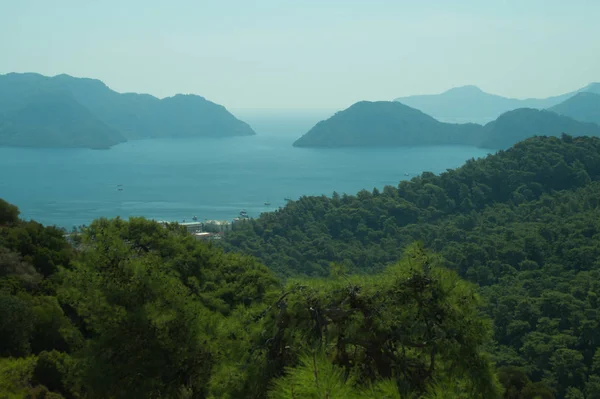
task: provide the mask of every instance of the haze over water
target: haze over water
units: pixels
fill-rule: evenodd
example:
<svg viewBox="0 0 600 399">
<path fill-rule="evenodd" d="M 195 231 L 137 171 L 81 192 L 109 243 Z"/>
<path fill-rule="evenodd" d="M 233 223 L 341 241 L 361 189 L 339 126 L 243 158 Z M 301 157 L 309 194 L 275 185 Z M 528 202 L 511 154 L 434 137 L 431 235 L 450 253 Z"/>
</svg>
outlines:
<svg viewBox="0 0 600 399">
<path fill-rule="evenodd" d="M 360 190 L 392 185 L 425 171 L 439 172 L 459 166 L 469 158 L 485 156 L 489 151 L 472 147 L 441 147 L 358 149 L 309 149 L 292 147 L 292 142 L 325 115 L 296 113 L 292 114 L 245 114 L 238 112 L 239 117 L 248 121 L 257 132 L 257 136 L 220 139 L 177 139 L 131 141 L 114 147 L 109 150 L 0 148 L 0 196 L 10 202 L 18 204 L 24 218 L 68 228 L 76 225 L 89 224 L 95 217 L 142 216 L 159 220 L 191 221 L 192 217 L 231 220 L 244 208 L 252 216 L 284 206 L 286 197 L 295 199 L 303 195 L 330 195 L 334 192 L 354 194 Z M 123 184 L 123 191 L 117 191 L 118 184 Z"/>
</svg>

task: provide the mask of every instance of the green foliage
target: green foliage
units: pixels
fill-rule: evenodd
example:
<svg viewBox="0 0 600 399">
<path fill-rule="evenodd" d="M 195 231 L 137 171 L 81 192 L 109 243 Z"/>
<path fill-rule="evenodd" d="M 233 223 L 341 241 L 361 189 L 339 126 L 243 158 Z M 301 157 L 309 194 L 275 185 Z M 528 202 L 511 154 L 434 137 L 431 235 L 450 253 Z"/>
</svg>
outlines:
<svg viewBox="0 0 600 399">
<path fill-rule="evenodd" d="M 0 358 L 0 398 L 4 399 L 3 395 L 11 399 L 14 398 L 19 398 L 27 392 L 36 362 L 36 358 L 32 356 L 28 357 L 14 358 Z"/>
<path fill-rule="evenodd" d="M 13 262 L 25 263 L 33 266 L 36 272 L 40 274 L 44 277 L 49 277 L 57 271 L 59 266 L 68 267 L 73 255 L 73 250 L 63 237 L 63 232 L 57 228 L 53 227 L 46 227 L 33 221 L 25 222 L 22 221 L 13 226 L 0 226 L 0 248 L 6 248 L 0 252 L 0 261 L 2 258 L 1 254 L 7 254 L 7 250 L 18 254 L 19 260 L 13 260 Z M 7 265 L 2 267 L 5 271 L 0 273 L 0 279 L 3 273 L 5 275 L 12 274 L 24 274 L 18 269 L 26 269 L 27 266 L 11 266 Z M 27 270 L 25 274 L 33 274 L 33 272 Z M 35 280 L 36 277 L 31 277 Z"/>
<path fill-rule="evenodd" d="M 317 357 L 314 353 L 312 356 L 306 356 L 300 359 L 300 363 L 298 367 L 289 369 L 287 375 L 274 382 L 273 388 L 269 394 L 269 399 L 285 399 L 306 398 L 323 399 L 327 398 L 336 399 L 354 398 L 357 397 L 355 388 L 352 380 L 345 378 L 345 372 L 343 368 L 335 365 L 322 356 Z"/>
<path fill-rule="evenodd" d="M 0 356 L 27 356 L 30 352 L 30 337 L 34 327 L 32 310 L 26 302 L 15 296 L 0 294 Z"/>
<path fill-rule="evenodd" d="M 399 258 L 409 243 L 420 240 L 444 257 L 447 266 L 482 287 L 481 293 L 486 301 L 486 313 L 494 319 L 494 358 L 500 366 L 520 367 L 533 382 L 527 391 L 538 391 L 537 396 L 563 398 L 570 386 L 583 393 L 596 392 L 596 377 L 600 372 L 593 359 L 600 343 L 598 332 L 600 321 L 599 305 L 600 251 L 600 139 L 564 136 L 560 138 L 534 138 L 481 160 L 468 161 L 463 167 L 437 175 L 425 173 L 409 182 L 401 182 L 397 188 L 387 187 L 375 194 L 364 191 L 355 196 L 303 197 L 277 212 L 266 214 L 240 227 L 226 237 L 224 245 L 228 250 L 239 250 L 258 257 L 281 276 L 330 274 L 330 264 L 339 265 L 353 273 L 377 273 Z M 338 266 L 331 274 L 340 275 Z"/>
<path fill-rule="evenodd" d="M 286 291 L 266 315 L 266 336 L 260 352 L 267 358 L 263 379 L 275 378 L 283 368 L 294 367 L 307 351 L 320 350 L 338 369 L 330 368 L 323 386 L 308 387 L 318 389 L 310 395 L 325 395 L 330 390 L 338 389 L 341 396 L 352 385 L 370 386 L 381 380 L 394 379 L 400 394 L 407 397 L 424 394 L 439 381 L 460 381 L 462 394 L 475 398 L 489 398 L 500 397 L 500 389 L 489 361 L 482 352 L 482 346 L 487 340 L 491 331 L 489 322 L 480 316 L 478 297 L 472 286 L 461 281 L 455 274 L 440 267 L 439 260 L 423 251 L 422 247 L 416 245 L 407 249 L 405 259 L 378 276 L 367 278 L 352 277 L 347 280 L 318 280 L 289 282 Z M 292 392 L 309 371 L 305 370 L 276 385 L 276 391 L 285 397 L 294 397 Z M 343 370 L 347 381 L 340 387 L 340 370 Z"/>
<path fill-rule="evenodd" d="M 45 350 L 49 351 L 54 349 L 65 352 L 74 349 L 79 348 L 82 344 L 83 339 L 80 333 L 65 314 L 56 297 L 50 296 L 37 296 L 32 298 L 30 302 L 33 315 L 34 325 L 31 338 L 31 345 L 33 353 L 38 353 Z"/>
<path fill-rule="evenodd" d="M 112 222 L 100 220 L 90 226 L 84 243 L 88 248 L 81 262 L 76 263 L 73 271 L 65 271 L 64 277 L 65 283 L 60 292 L 62 300 L 74 308 L 83 319 L 90 334 L 84 352 L 84 384 L 89 388 L 91 397 L 110 397 L 121 398 L 174 396 L 184 387 L 191 389 L 194 395 L 199 395 L 203 390 L 210 372 L 212 362 L 210 354 L 201 341 L 201 325 L 208 312 L 198 303 L 192 300 L 189 289 L 183 284 L 173 270 L 163 263 L 158 255 L 136 248 L 134 243 L 120 239 L 119 234 L 130 226 L 133 230 L 137 225 L 116 220 Z"/>
<path fill-rule="evenodd" d="M 227 250 L 242 250 L 246 255 L 227 253 L 210 244 L 197 242 L 177 225 L 164 226 L 139 218 L 98 220 L 83 231 L 77 253 L 69 248 L 60 232 L 29 221 L 0 226 L 0 311 L 11 317 L 29 312 L 30 317 L 6 322 L 0 330 L 15 343 L 5 344 L 3 355 L 27 355 L 30 349 L 40 357 L 29 366 L 18 366 L 23 359 L 0 359 L 18 378 L 1 377 L 12 395 L 62 395 L 67 398 L 122 397 L 290 398 L 294 397 L 487 398 L 529 399 L 600 398 L 600 154 L 600 139 L 564 137 L 560 138 L 534 138 L 501 153 L 436 176 L 428 172 L 395 188 L 359 192 L 356 196 L 304 197 L 279 210 L 242 225 L 224 239 Z M 282 284 L 252 254 L 288 280 Z"/>
<path fill-rule="evenodd" d="M 19 220 L 19 211 L 17 207 L 9 203 L 2 199 L 0 199 L 0 225 L 11 225 L 17 223 Z"/>
<path fill-rule="evenodd" d="M 75 369 L 75 364 L 68 354 L 62 353 L 54 350 L 50 352 L 43 351 L 39 354 L 31 378 L 32 384 L 46 387 L 49 391 L 63 394 L 66 397 L 73 397 L 72 392 L 77 383 L 74 381 Z"/>
</svg>

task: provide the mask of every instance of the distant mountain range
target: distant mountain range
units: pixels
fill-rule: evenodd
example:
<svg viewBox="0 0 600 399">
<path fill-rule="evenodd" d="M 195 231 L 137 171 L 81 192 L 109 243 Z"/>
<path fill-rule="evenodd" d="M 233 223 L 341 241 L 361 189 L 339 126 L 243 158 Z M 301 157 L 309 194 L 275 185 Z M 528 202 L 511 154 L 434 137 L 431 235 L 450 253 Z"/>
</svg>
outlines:
<svg viewBox="0 0 600 399">
<path fill-rule="evenodd" d="M 250 125 L 237 119 L 222 106 L 195 95 L 181 95 L 160 99 L 147 94 L 117 93 L 98 80 L 61 75 L 50 77 L 32 73 L 12 74 L 0 75 L 0 145 L 36 147 L 72 147 L 105 148 L 132 139 L 178 137 L 218 137 L 255 135 Z"/>
<path fill-rule="evenodd" d="M 528 108 L 520 108 L 503 114 L 494 121 L 487 124 L 483 127 L 483 139 L 479 144 L 480 147 L 493 149 L 504 149 L 533 136 L 560 136 L 563 132 L 573 136 L 593 136 L 600 137 L 600 126 L 593 123 L 581 122 L 568 117 L 551 111 Z"/>
<path fill-rule="evenodd" d="M 475 86 L 466 86 L 453 88 L 440 94 L 424 95 L 416 95 L 397 98 L 396 101 L 417 109 L 439 119 L 455 118 L 472 121 L 479 121 L 483 119 L 493 120 L 505 112 L 520 108 L 526 108 L 545 109 L 555 106 L 581 92 L 587 92 L 600 94 L 600 83 L 592 83 L 587 86 L 573 92 L 542 99 L 515 99 L 487 93 Z"/>
<path fill-rule="evenodd" d="M 579 121 L 564 115 L 560 115 L 552 111 L 527 108 L 522 108 L 504 113 L 500 117 L 484 126 L 477 124 L 453 124 L 440 122 L 427 114 L 398 102 L 359 102 L 325 120 L 320 122 L 294 143 L 296 147 L 371 147 L 461 144 L 462 145 L 476 145 L 484 148 L 503 149 L 511 146 L 517 142 L 533 136 L 558 136 L 562 133 L 573 135 L 600 136 L 600 126 L 593 123 Z M 576 114 L 575 98 L 562 108 Z"/>
<path fill-rule="evenodd" d="M 595 123 L 600 125 L 600 94 L 596 94 L 591 92 L 581 92 L 561 103 L 548 109 L 559 114 L 567 116 L 580 121 Z"/>
</svg>

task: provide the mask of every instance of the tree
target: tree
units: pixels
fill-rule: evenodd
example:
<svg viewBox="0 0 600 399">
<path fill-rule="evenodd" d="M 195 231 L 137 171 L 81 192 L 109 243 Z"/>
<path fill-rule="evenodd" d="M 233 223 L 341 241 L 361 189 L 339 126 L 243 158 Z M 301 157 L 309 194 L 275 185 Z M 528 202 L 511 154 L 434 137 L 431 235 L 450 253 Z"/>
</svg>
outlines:
<svg viewBox="0 0 600 399">
<path fill-rule="evenodd" d="M 177 276 L 154 253 L 139 251 L 119 236 L 122 230 L 132 226 L 119 220 L 98 220 L 89 227 L 84 242 L 88 249 L 81 261 L 76 264 L 73 270 L 64 272 L 65 284 L 60 293 L 63 301 L 74 308 L 84 320 L 90 336 L 86 346 L 78 355 L 84 365 L 83 380 L 92 397 L 137 398 L 174 397 L 184 388 L 194 397 L 202 397 L 211 369 L 211 354 L 202 342 L 201 327 L 209 313 L 198 303 L 191 300 L 189 289 L 181 283 Z"/>
<path fill-rule="evenodd" d="M 8 203 L 4 200 L 0 198 L 0 226 L 5 225 L 10 225 L 18 223 L 19 219 L 19 211 L 17 207 Z"/>
<path fill-rule="evenodd" d="M 452 381 L 463 395 L 473 398 L 499 398 L 501 390 L 493 369 L 481 346 L 489 339 L 490 325 L 479 313 L 479 300 L 472 286 L 462 281 L 453 273 L 440 267 L 440 259 L 428 253 L 418 244 L 408 248 L 402 261 L 386 270 L 382 275 L 368 278 L 357 276 L 335 280 L 313 281 L 303 280 L 289 283 L 286 291 L 267 314 L 266 329 L 270 332 L 262 348 L 267 360 L 263 378 L 269 379 L 278 376 L 284 368 L 291 377 L 284 377 L 284 381 L 292 383 L 315 367 L 306 358 L 307 352 L 320 353 L 331 362 L 329 367 L 336 367 L 327 381 L 343 395 L 346 385 L 364 388 L 383 380 L 394 380 L 400 396 L 424 395 L 440 382 Z M 304 367 L 297 376 L 290 368 L 299 364 Z M 324 388 L 319 386 L 312 397 L 325 394 Z M 276 397 L 290 397 L 289 386 L 287 391 Z M 281 389 L 288 384 L 283 382 L 277 385 Z"/>
<path fill-rule="evenodd" d="M 34 325 L 33 322 L 33 315 L 30 306 L 24 301 L 15 296 L 11 296 L 0 293 L 0 356 L 25 356 L 29 354 L 30 350 L 30 340 Z"/>
</svg>

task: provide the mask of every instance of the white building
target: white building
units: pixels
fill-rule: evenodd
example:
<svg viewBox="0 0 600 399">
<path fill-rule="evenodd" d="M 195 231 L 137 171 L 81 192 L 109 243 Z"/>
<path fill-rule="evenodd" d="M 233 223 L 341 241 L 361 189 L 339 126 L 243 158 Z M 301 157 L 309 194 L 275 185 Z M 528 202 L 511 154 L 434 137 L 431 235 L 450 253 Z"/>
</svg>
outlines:
<svg viewBox="0 0 600 399">
<path fill-rule="evenodd" d="M 208 220 L 210 221 L 207 221 L 203 222 L 202 227 L 203 227 L 203 231 L 207 232 L 218 233 L 222 233 L 229 232 L 231 229 L 231 223 L 227 221 Z"/>
</svg>

